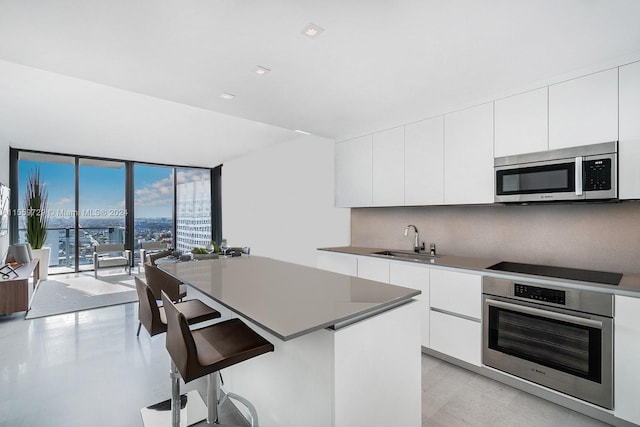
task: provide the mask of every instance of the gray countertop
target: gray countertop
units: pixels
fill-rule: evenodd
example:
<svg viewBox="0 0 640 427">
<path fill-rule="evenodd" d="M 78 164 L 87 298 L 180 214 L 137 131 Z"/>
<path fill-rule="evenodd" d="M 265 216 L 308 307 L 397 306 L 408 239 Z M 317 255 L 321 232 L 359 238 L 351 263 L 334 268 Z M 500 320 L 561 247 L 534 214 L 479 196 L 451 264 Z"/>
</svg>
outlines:
<svg viewBox="0 0 640 427">
<path fill-rule="evenodd" d="M 324 328 L 347 324 L 386 310 L 408 301 L 421 293 L 417 290 L 353 277 L 290 263 L 252 255 L 226 259 L 195 261 L 160 265 L 159 267 L 171 275 L 192 286 L 233 311 L 255 323 L 282 340 L 288 340 Z"/>
<path fill-rule="evenodd" d="M 464 257 L 448 255 L 438 255 L 436 258 L 426 259 L 422 264 L 440 267 L 446 267 L 470 270 L 491 276 L 515 278 L 517 280 L 527 280 L 534 283 L 545 284 L 556 284 L 561 283 L 568 287 L 591 290 L 601 292 L 636 297 L 640 297 L 640 274 L 634 274 L 624 273 L 619 285 L 610 285 L 553 278 L 548 278 L 523 274 L 501 272 L 492 270 L 488 270 L 488 267 L 505 260 L 499 259 Z M 373 254 L 376 252 L 387 250 L 390 248 L 378 248 L 356 247 L 348 246 L 350 247 L 337 247 L 319 248 L 319 250 L 364 256 L 370 256 L 388 260 L 389 258 Z M 419 262 L 417 261 L 411 261 L 403 260 L 406 262 Z M 396 261 L 403 261 L 401 258 Z"/>
</svg>

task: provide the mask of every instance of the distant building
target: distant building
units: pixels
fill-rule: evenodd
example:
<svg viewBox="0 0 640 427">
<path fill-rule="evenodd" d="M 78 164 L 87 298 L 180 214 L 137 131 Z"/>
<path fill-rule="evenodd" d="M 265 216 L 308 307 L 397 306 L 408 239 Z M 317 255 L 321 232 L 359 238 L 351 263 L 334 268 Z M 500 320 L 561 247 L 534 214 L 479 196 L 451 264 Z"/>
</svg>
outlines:
<svg viewBox="0 0 640 427">
<path fill-rule="evenodd" d="M 175 240 L 176 244 L 176 249 L 183 251 L 189 251 L 194 247 L 205 247 L 210 243 L 212 238 L 211 215 L 211 189 L 209 180 L 201 180 L 177 185 L 176 222 L 177 235 Z"/>
</svg>

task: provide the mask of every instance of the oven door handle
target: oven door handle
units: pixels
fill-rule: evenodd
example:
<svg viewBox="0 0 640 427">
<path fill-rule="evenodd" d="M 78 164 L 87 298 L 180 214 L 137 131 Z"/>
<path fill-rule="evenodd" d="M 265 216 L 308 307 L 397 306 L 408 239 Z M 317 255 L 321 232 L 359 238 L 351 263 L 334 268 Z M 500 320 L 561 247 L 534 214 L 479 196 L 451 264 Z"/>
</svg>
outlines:
<svg viewBox="0 0 640 427">
<path fill-rule="evenodd" d="M 487 303 L 492 306 L 503 308 L 523 313 L 571 323 L 592 328 L 603 329 L 603 324 L 601 321 L 579 317 L 531 307 L 519 305 L 501 301 L 489 299 L 485 299 Z"/>
</svg>

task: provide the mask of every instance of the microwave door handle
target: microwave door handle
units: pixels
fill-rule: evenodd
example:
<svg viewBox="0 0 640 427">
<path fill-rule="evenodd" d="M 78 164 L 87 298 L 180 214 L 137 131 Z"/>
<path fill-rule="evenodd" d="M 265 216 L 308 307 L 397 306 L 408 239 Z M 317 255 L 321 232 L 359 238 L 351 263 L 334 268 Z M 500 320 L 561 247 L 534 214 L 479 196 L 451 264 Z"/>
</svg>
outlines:
<svg viewBox="0 0 640 427">
<path fill-rule="evenodd" d="M 575 158 L 575 196 L 583 196 L 583 157 L 579 156 Z"/>
<path fill-rule="evenodd" d="M 486 300 L 488 305 L 523 313 L 570 323 L 593 328 L 602 329 L 603 325 L 601 321 L 568 315 L 551 311 L 544 310 L 526 306 L 518 305 L 506 302 L 489 299 Z"/>
</svg>

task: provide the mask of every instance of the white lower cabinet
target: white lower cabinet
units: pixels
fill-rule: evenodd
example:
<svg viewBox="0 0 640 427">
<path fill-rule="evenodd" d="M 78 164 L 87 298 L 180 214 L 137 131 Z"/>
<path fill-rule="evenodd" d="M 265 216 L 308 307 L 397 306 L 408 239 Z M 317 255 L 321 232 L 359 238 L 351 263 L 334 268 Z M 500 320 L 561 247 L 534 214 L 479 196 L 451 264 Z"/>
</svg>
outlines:
<svg viewBox="0 0 640 427">
<path fill-rule="evenodd" d="M 429 328 L 430 309 L 429 300 L 429 268 L 423 265 L 404 262 L 391 262 L 389 273 L 391 284 L 420 290 L 421 294 L 415 298 L 420 306 L 421 316 L 421 345 L 425 347 L 429 347 Z"/>
<path fill-rule="evenodd" d="M 357 277 L 381 282 L 385 283 L 389 283 L 389 261 L 382 259 L 371 257 L 362 256 L 357 258 L 357 263 L 358 267 L 357 272 Z"/>
<path fill-rule="evenodd" d="M 439 312 L 432 309 L 430 313 L 430 348 L 458 359 L 477 366 L 481 366 L 481 322 L 466 319 L 452 315 Z"/>
<path fill-rule="evenodd" d="M 482 296 L 481 275 L 433 268 L 430 271 L 430 333 L 429 342 L 432 349 L 477 366 L 481 366 L 482 329 L 481 324 Z"/>
<path fill-rule="evenodd" d="M 614 410 L 615 416 L 640 426 L 640 407 L 639 403 L 640 389 L 640 370 L 638 366 L 640 351 L 640 298 L 636 298 L 616 295 L 615 299 L 614 342 Z"/>
<path fill-rule="evenodd" d="M 316 266 L 320 269 L 342 274 L 353 276 L 357 276 L 357 257 L 353 255 L 319 250 L 317 253 Z"/>
<path fill-rule="evenodd" d="M 482 308 L 482 278 L 480 275 L 455 271 L 432 268 L 430 271 L 430 302 L 431 306 L 441 310 L 480 320 Z"/>
</svg>

